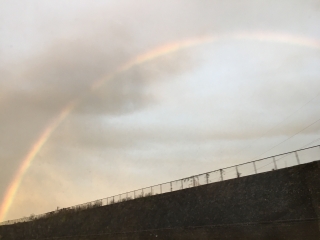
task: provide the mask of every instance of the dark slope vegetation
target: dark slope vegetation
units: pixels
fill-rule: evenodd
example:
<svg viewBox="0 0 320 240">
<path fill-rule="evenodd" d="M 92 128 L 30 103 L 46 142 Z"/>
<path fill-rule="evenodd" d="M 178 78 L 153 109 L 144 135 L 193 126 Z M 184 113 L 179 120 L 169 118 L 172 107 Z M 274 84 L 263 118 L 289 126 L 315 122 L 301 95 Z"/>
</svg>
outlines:
<svg viewBox="0 0 320 240">
<path fill-rule="evenodd" d="M 320 162 L 311 163 L 289 168 L 211 184 L 160 195 L 151 196 L 106 206 L 100 206 L 85 210 L 62 210 L 57 214 L 29 222 L 4 226 L 0 226 L 0 239 L 37 239 L 70 236 L 78 236 L 61 239 L 179 239 L 289 239 L 320 240 L 319 228 L 320 204 Z M 81 237 L 78 235 L 96 235 Z"/>
</svg>

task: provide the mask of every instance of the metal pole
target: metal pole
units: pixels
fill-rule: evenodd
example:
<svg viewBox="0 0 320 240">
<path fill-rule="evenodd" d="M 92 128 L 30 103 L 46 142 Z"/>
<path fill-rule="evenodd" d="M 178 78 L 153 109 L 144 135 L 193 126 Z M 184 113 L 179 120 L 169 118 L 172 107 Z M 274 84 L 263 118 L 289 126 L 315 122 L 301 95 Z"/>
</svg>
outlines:
<svg viewBox="0 0 320 240">
<path fill-rule="evenodd" d="M 255 174 L 257 174 L 257 170 L 256 165 L 254 160 L 253 164 L 255 172 Z"/>
<path fill-rule="evenodd" d="M 241 177 L 240 176 L 238 169 L 238 166 L 236 164 L 235 169 L 236 167 L 237 178 Z"/>
<path fill-rule="evenodd" d="M 277 169 L 277 165 L 276 164 L 275 157 L 273 157 L 273 161 L 275 169 L 276 171 Z"/>
<path fill-rule="evenodd" d="M 300 160 L 297 152 L 295 151 L 296 158 L 298 163 L 299 166 L 300 164 Z"/>
<path fill-rule="evenodd" d="M 223 170 L 221 168 L 220 171 L 221 181 L 223 181 Z"/>
</svg>

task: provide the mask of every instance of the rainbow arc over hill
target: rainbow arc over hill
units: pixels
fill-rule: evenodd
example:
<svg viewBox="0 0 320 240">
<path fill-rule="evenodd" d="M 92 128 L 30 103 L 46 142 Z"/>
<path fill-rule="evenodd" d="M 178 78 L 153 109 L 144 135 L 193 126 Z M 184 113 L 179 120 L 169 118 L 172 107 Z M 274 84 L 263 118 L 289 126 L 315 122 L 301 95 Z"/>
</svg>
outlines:
<svg viewBox="0 0 320 240">
<path fill-rule="evenodd" d="M 120 66 L 112 73 L 104 76 L 103 78 L 96 80 L 88 91 L 89 92 L 94 92 L 107 81 L 115 77 L 119 74 L 137 66 L 153 60 L 159 57 L 170 54 L 185 49 L 208 43 L 221 42 L 229 40 L 269 42 L 273 43 L 294 45 L 304 47 L 320 50 L 320 40 L 303 36 L 265 31 L 260 31 L 258 32 L 237 32 L 228 34 L 216 35 L 207 35 L 168 43 L 154 48 L 131 59 Z M 63 109 L 59 113 L 47 126 L 40 135 L 22 161 L 6 191 L 2 202 L 0 206 L 0 221 L 4 221 L 7 213 L 10 208 L 24 176 L 34 159 L 44 145 L 53 133 L 68 116 L 79 103 L 82 99 L 80 97 L 67 103 Z"/>
</svg>

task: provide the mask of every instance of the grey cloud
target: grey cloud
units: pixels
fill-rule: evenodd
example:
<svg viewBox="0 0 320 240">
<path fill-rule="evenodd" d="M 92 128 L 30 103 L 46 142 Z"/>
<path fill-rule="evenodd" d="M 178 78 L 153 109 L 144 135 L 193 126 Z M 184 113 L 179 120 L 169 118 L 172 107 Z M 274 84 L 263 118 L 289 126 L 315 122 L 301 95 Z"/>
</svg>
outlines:
<svg viewBox="0 0 320 240">
<path fill-rule="evenodd" d="M 97 33 L 88 37 L 80 37 L 70 40 L 59 40 L 39 54 L 19 64 L 7 65 L 7 69 L 2 73 L 1 83 L 4 87 L 0 91 L 5 93 L 1 96 L 1 113 L 0 119 L 1 147 L 1 163 L 7 171 L 1 175 L 2 191 L 0 197 L 18 165 L 26 155 L 36 140 L 52 120 L 72 99 L 79 99 L 83 102 L 75 111 L 82 114 L 122 114 L 134 111 L 143 107 L 154 101 L 151 95 L 144 91 L 145 86 L 155 79 L 187 69 L 178 62 L 188 62 L 187 58 L 179 58 L 179 54 L 174 58 L 170 59 L 164 57 L 144 66 L 137 67 L 107 82 L 94 94 L 90 94 L 90 88 L 94 82 L 113 72 L 120 66 L 142 51 L 136 48 L 132 38 L 123 29 L 115 30 L 113 26 L 110 31 L 105 27 L 102 34 Z M 11 74 L 11 72 L 17 71 L 19 73 Z"/>
<path fill-rule="evenodd" d="M 118 74 L 113 78 L 106 81 L 99 89 L 85 97 L 82 101 L 80 105 L 76 110 L 77 113 L 85 113 L 90 114 L 94 113 L 115 114 L 131 113 L 142 108 L 147 107 L 151 104 L 155 104 L 157 100 L 153 94 L 148 91 L 148 87 L 158 81 L 164 81 L 167 76 L 189 71 L 196 66 L 196 65 L 188 55 L 181 53 L 176 53 L 169 57 L 158 57 L 149 62 L 143 63 L 138 66 L 135 66 L 128 70 Z"/>
</svg>

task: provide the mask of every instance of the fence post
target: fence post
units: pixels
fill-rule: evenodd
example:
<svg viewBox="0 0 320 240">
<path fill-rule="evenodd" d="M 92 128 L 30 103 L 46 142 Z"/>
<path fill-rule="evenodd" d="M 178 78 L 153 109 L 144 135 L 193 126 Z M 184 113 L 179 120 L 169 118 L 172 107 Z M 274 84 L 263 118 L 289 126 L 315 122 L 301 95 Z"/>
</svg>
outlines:
<svg viewBox="0 0 320 240">
<path fill-rule="evenodd" d="M 273 161 L 275 169 L 276 171 L 277 169 L 277 165 L 276 164 L 275 157 L 273 157 Z"/>
<path fill-rule="evenodd" d="M 298 165 L 300 165 L 300 161 L 297 151 L 295 151 L 296 158 L 298 163 Z"/>
<path fill-rule="evenodd" d="M 238 166 L 236 164 L 235 169 L 236 167 L 237 178 L 241 177 L 240 176 L 238 169 Z"/>
<path fill-rule="evenodd" d="M 223 171 L 224 170 L 220 169 L 220 173 L 221 181 L 223 181 Z"/>
<path fill-rule="evenodd" d="M 257 170 L 256 165 L 254 160 L 253 164 L 255 172 L 255 174 L 257 174 Z"/>
</svg>

